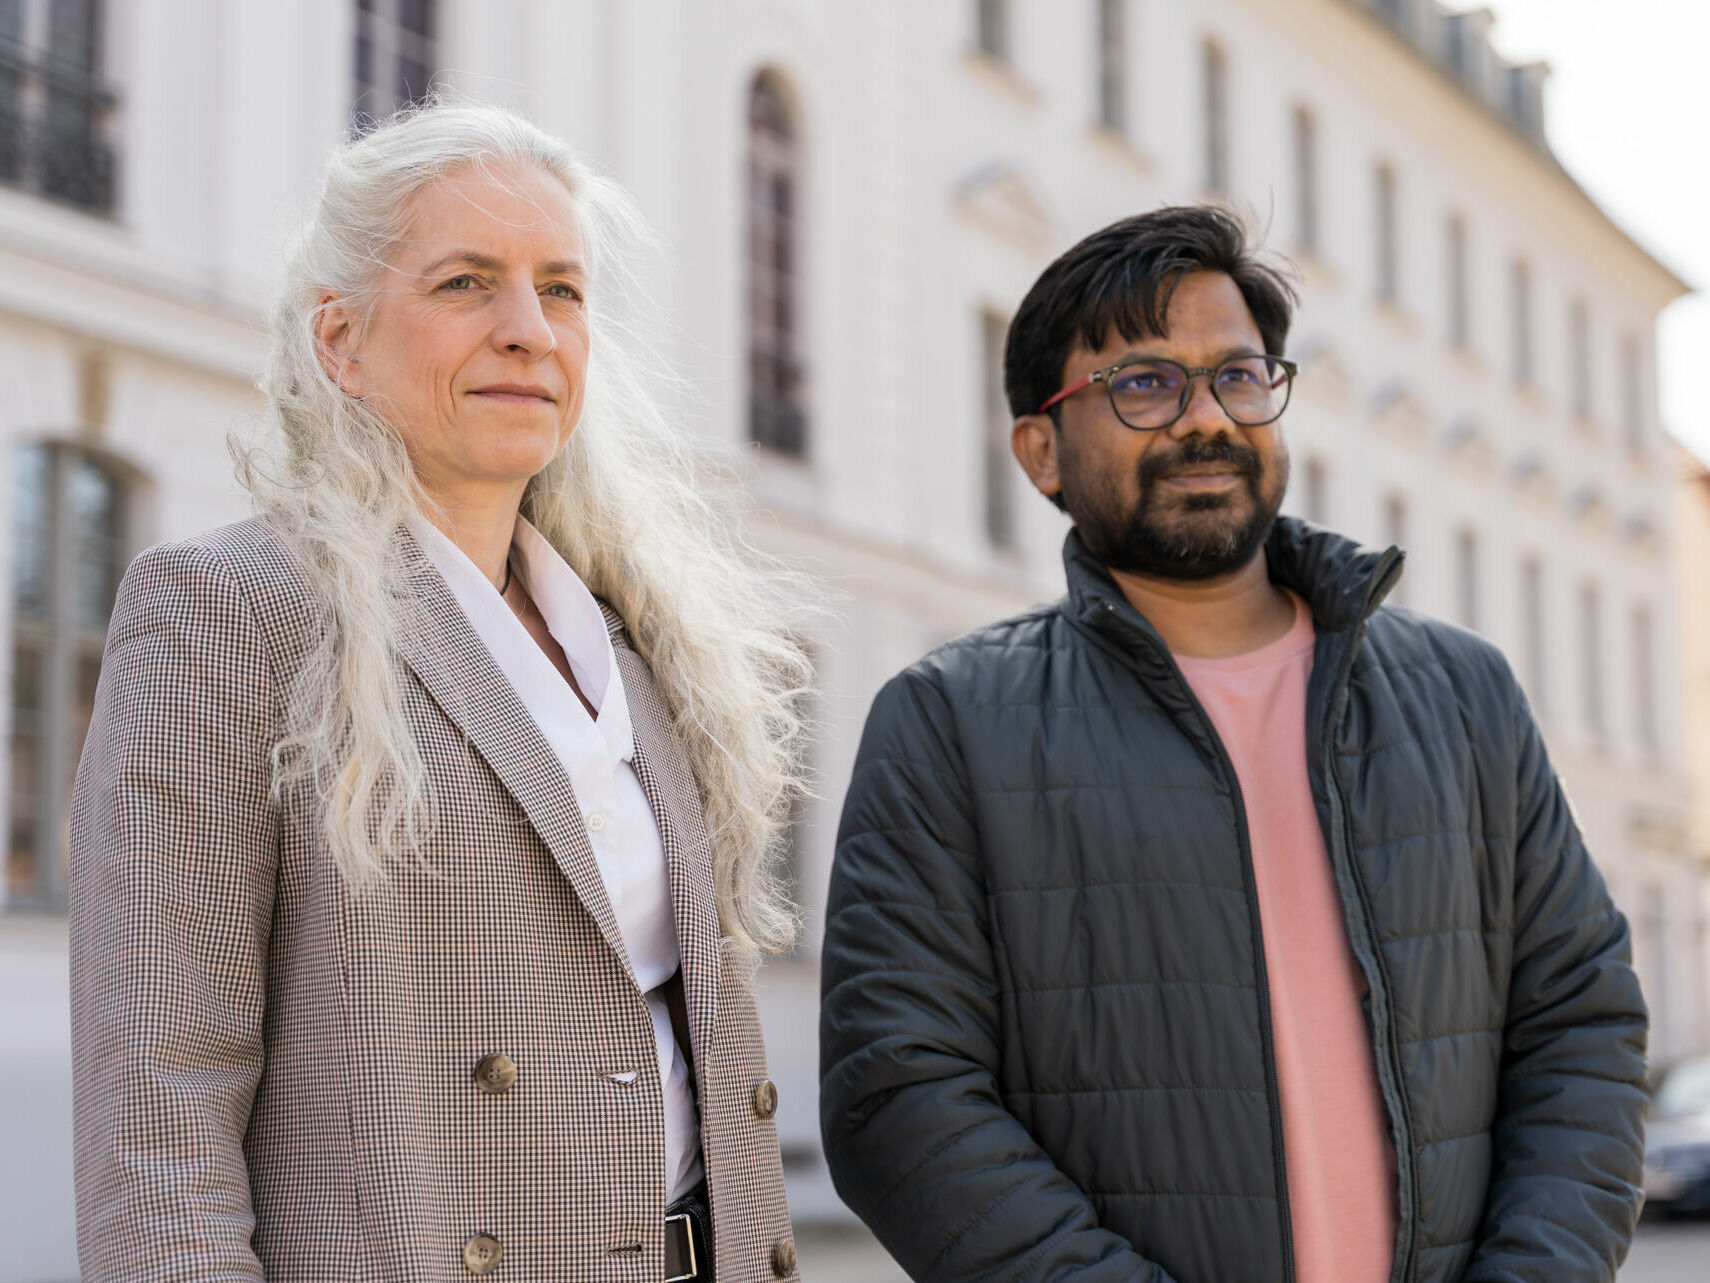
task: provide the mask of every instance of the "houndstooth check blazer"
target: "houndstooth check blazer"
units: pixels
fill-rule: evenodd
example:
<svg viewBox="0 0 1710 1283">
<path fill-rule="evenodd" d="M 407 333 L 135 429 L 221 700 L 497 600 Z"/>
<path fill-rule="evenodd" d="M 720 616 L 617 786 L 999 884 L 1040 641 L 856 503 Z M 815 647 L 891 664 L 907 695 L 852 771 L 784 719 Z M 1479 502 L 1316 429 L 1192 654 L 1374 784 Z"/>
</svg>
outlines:
<svg viewBox="0 0 1710 1283">
<path fill-rule="evenodd" d="M 295 557 L 263 522 L 251 521 L 142 554 L 127 573 L 114 611 L 92 725 L 76 781 L 71 830 L 71 950 L 79 1254 L 86 1283 L 171 1280 L 466 1281 L 465 1244 L 485 1234 L 501 1245 L 494 1280 L 658 1280 L 663 1277 L 664 1137 L 662 1090 L 649 1013 L 631 975 L 582 819 L 563 768 L 425 556 L 412 557 L 412 586 L 432 624 L 405 639 L 403 705 L 430 774 L 438 809 L 426 870 L 400 870 L 377 895 L 348 895 L 304 799 L 270 800 L 269 759 L 316 614 Z M 635 726 L 637 768 L 663 834 L 680 945 L 720 1283 L 797 1278 L 774 1123 L 755 1093 L 767 1074 L 750 973 L 720 946 L 712 874 L 697 789 L 650 674 L 611 612 L 607 618 Z M 480 1090 L 471 1071 L 493 1052 L 515 1061 L 516 1083 L 500 1095 Z"/>
</svg>

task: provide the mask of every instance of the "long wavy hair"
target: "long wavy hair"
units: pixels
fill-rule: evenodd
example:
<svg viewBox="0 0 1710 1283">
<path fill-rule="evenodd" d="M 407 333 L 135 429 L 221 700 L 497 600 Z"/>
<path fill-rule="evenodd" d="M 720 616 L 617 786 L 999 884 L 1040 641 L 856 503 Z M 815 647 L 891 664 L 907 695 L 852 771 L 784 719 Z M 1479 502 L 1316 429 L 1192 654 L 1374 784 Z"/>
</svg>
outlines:
<svg viewBox="0 0 1710 1283">
<path fill-rule="evenodd" d="M 590 350 L 582 415 L 564 450 L 528 484 L 520 509 L 590 588 L 621 615 L 669 705 L 700 792 L 713 858 L 722 931 L 730 944 L 751 954 L 785 948 L 798 922 L 777 874 L 786 820 L 803 787 L 804 702 L 812 667 L 800 640 L 806 616 L 799 579 L 756 556 L 702 492 L 699 464 L 658 404 L 668 368 L 625 312 L 647 312 L 631 262 L 657 245 L 623 190 L 579 161 L 566 145 L 509 111 L 442 101 L 399 113 L 333 155 L 313 212 L 288 251 L 285 281 L 271 315 L 271 363 L 261 385 L 281 440 L 276 448 L 237 448 L 239 472 L 261 515 L 298 555 L 319 608 L 320 623 L 290 695 L 288 725 L 273 757 L 275 793 L 306 785 L 316 797 L 330 850 L 346 882 L 359 892 L 385 880 L 400 860 L 422 864 L 436 809 L 422 754 L 403 716 L 397 643 L 413 616 L 396 531 L 410 509 L 431 510 L 397 431 L 374 408 L 342 391 L 321 362 L 316 329 L 324 296 L 338 296 L 363 317 L 408 227 L 412 195 L 465 167 L 537 167 L 563 183 L 577 209 L 589 276 Z"/>
</svg>

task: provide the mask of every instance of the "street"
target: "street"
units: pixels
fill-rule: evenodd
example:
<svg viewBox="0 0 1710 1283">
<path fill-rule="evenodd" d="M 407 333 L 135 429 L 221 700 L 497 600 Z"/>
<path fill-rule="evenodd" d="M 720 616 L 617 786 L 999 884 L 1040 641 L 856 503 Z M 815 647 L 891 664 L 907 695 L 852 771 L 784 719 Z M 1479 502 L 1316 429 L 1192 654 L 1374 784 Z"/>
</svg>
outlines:
<svg viewBox="0 0 1710 1283">
<path fill-rule="evenodd" d="M 1687 1222 L 1646 1221 L 1641 1225 L 1628 1260 L 1619 1277 L 1621 1283 L 1703 1283 L 1710 1275 L 1710 1219 Z M 803 1227 L 799 1236 L 804 1279 L 811 1283 L 906 1283 L 906 1276 L 877 1244 L 859 1227 L 839 1228 Z"/>
<path fill-rule="evenodd" d="M 1646 1219 L 1641 1225 L 1627 1262 L 1620 1275 L 1620 1283 L 1702 1283 L 1710 1273 L 1710 1220 L 1703 1219 L 1687 1222 L 1663 1222 Z"/>
</svg>

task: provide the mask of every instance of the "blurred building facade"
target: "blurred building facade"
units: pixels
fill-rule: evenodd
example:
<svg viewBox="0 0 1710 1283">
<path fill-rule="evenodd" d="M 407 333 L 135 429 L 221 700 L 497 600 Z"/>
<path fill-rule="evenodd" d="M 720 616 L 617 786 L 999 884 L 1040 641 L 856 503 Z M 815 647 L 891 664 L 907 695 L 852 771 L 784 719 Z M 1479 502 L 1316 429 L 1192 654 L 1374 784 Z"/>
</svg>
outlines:
<svg viewBox="0 0 1710 1283">
<path fill-rule="evenodd" d="M 1697 851 L 1710 851 L 1710 592 L 1705 591 L 1705 566 L 1710 563 L 1710 465 L 1678 447 L 1675 456 L 1679 479 L 1676 492 L 1675 529 L 1676 594 L 1681 617 L 1681 650 L 1685 662 L 1680 700 L 1685 728 L 1686 765 L 1692 801 L 1688 843 Z"/>
<path fill-rule="evenodd" d="M 1363 539 L 1408 547 L 1403 602 L 1479 629 L 1513 657 L 1612 889 L 1630 915 L 1662 1058 L 1710 1046 L 1707 833 L 1691 824 L 1672 466 L 1655 412 L 1654 321 L 1684 286 L 1595 209 L 1544 144 L 1541 67 L 1507 65 L 1488 48 L 1486 14 L 1447 15 L 1428 0 L 719 0 L 309 0 L 263 7 L 206 0 L 0 0 L 0 482 L 10 500 L 0 534 L 2 832 L 7 836 L 0 921 L 0 1152 L 42 1154 L 40 1166 L 0 1165 L 0 1204 L 35 1229 L 30 1248 L 0 1262 L 0 1281 L 71 1278 L 68 1076 L 64 1006 L 64 812 L 116 579 L 137 549 L 248 515 L 223 443 L 258 418 L 262 322 L 285 230 L 356 112 L 380 114 L 436 83 L 520 109 L 629 185 L 671 249 L 649 281 L 663 345 L 692 382 L 681 419 L 711 455 L 739 460 L 757 543 L 807 561 L 837 594 L 817 645 L 820 794 L 800 818 L 795 870 L 809 925 L 799 955 L 768 968 L 763 996 L 795 1207 L 803 1218 L 839 1215 L 817 1151 L 814 1038 L 819 920 L 838 807 L 868 701 L 883 680 L 941 640 L 1059 593 L 1062 516 L 1031 493 L 1011 459 L 998 368 L 1006 319 L 1043 265 L 1086 231 L 1164 201 L 1221 198 L 1245 207 L 1302 269 L 1304 302 L 1289 350 L 1304 366 L 1287 423 L 1295 466 L 1290 508 Z"/>
</svg>

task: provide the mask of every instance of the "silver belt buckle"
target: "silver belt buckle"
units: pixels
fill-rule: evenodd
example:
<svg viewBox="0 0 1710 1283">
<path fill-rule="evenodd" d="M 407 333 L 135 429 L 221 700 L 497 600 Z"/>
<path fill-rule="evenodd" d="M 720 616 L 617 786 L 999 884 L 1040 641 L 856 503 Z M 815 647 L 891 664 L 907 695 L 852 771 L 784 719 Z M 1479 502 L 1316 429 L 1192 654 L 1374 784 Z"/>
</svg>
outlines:
<svg viewBox="0 0 1710 1283">
<path fill-rule="evenodd" d="M 692 1222 L 692 1217 L 687 1213 L 679 1213 L 665 1217 L 665 1223 L 668 1229 L 673 1222 L 681 1222 L 684 1241 L 687 1249 L 688 1272 L 666 1277 L 662 1283 L 685 1283 L 696 1278 L 699 1272 L 696 1255 Z"/>
</svg>

